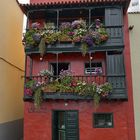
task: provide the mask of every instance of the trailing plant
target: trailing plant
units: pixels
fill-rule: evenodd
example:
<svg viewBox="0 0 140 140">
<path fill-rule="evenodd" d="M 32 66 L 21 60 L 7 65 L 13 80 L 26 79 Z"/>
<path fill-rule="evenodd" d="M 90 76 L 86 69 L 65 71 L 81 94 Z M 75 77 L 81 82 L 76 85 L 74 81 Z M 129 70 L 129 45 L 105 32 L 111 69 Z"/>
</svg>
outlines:
<svg viewBox="0 0 140 140">
<path fill-rule="evenodd" d="M 41 87 L 39 87 L 35 90 L 34 97 L 34 104 L 36 108 L 39 108 L 41 106 L 42 100 L 42 91 Z"/>
<path fill-rule="evenodd" d="M 81 48 L 82 55 L 85 56 L 88 51 L 88 45 L 86 43 L 82 43 Z"/>
<path fill-rule="evenodd" d="M 26 82 L 25 85 L 24 91 L 25 95 L 32 96 L 33 96 L 34 100 L 34 104 L 36 108 L 39 108 L 42 102 L 42 88 L 41 88 L 44 84 L 44 82 L 37 82 L 34 80 L 30 80 Z"/>
<path fill-rule="evenodd" d="M 39 45 L 39 51 L 41 56 L 43 57 L 46 51 L 45 38 L 42 38 Z"/>
</svg>

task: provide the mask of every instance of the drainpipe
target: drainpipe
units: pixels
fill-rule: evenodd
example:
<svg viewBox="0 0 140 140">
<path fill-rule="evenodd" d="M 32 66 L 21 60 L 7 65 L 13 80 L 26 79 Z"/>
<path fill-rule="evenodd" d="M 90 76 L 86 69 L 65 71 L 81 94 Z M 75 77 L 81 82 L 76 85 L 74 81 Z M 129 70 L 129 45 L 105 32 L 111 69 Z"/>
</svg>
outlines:
<svg viewBox="0 0 140 140">
<path fill-rule="evenodd" d="M 90 84 L 92 80 L 92 76 L 91 67 L 91 63 L 92 57 L 91 56 L 91 52 L 89 52 L 89 56 L 90 68 Z"/>
<path fill-rule="evenodd" d="M 59 53 L 56 53 L 56 74 L 57 76 L 56 77 L 58 78 L 58 66 L 59 60 L 58 62 L 59 57 Z"/>
</svg>

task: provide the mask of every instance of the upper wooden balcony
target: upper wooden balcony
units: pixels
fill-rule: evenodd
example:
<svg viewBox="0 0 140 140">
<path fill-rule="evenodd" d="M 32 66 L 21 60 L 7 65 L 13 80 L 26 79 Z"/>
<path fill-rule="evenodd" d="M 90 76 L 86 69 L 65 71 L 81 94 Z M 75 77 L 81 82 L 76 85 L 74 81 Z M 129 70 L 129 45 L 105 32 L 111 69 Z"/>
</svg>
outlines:
<svg viewBox="0 0 140 140">
<path fill-rule="evenodd" d="M 43 37 L 45 33 L 45 37 L 51 42 L 46 41 L 45 46 L 45 53 L 64 52 L 81 52 L 81 48 L 83 40 L 83 38 L 87 33 L 88 35 L 91 30 L 94 31 L 99 32 L 95 24 L 96 19 L 100 19 L 104 33 L 96 34 L 96 37 L 92 35 L 93 39 L 93 44 L 88 45 L 88 47 L 87 51 L 91 52 L 98 51 L 106 51 L 119 50 L 124 48 L 123 19 L 123 15 L 122 8 L 120 7 L 112 7 L 108 8 L 104 7 L 98 8 L 91 7 L 81 8 L 83 7 L 77 8 L 75 8 L 77 7 L 69 9 L 65 8 L 59 9 L 42 9 L 32 10 L 28 12 L 27 32 L 32 29 L 32 24 L 35 22 L 40 24 L 40 25 L 35 32 L 37 34 L 41 33 L 41 38 Z M 86 29 L 86 34 L 77 36 L 76 34 L 76 38 L 80 36 L 81 40 L 79 42 L 74 40 L 75 39 L 69 39 L 70 38 L 74 38 L 70 34 L 68 39 L 68 35 L 67 37 L 66 35 L 67 40 L 62 39 L 64 40 L 63 41 L 58 39 L 59 37 L 56 40 L 56 36 L 55 34 L 51 36 L 48 32 L 51 32 L 56 33 L 61 31 L 62 33 L 61 26 L 64 23 L 72 23 L 77 20 L 79 20 L 81 19 L 85 22 L 86 26 L 84 27 L 79 27 L 82 29 Z M 39 47 L 38 47 L 41 40 L 41 39 L 36 42 L 33 39 L 35 38 L 26 38 L 25 36 L 25 50 L 26 54 L 39 53 Z M 100 36 L 104 34 L 107 34 L 107 39 L 103 40 L 101 40 L 105 38 Z M 96 39 L 97 40 L 101 43 L 97 43 Z M 75 32 L 75 27 L 73 31 L 71 32 Z M 53 38 L 56 41 L 52 41 Z M 33 35 L 35 34 L 30 33 Z"/>
</svg>

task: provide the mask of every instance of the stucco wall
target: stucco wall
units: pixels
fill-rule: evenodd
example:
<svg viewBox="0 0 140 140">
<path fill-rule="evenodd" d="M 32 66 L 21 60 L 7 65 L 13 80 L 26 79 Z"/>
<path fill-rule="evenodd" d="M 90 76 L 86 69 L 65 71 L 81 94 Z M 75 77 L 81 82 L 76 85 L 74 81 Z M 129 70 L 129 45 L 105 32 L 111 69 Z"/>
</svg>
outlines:
<svg viewBox="0 0 140 140">
<path fill-rule="evenodd" d="M 9 0 L 7 1 L 1 1 L 0 4 L 0 139 L 3 140 L 19 140 L 19 136 L 18 134 L 21 129 L 22 131 L 23 112 L 23 99 L 22 101 L 23 93 L 23 79 L 20 77 L 24 75 L 24 52 L 22 44 L 22 21 L 23 15 L 16 1 L 17 0 Z"/>
<path fill-rule="evenodd" d="M 79 113 L 79 140 L 104 140 L 102 139 L 111 140 L 135 140 L 128 134 L 129 128 L 128 122 L 129 123 L 128 117 L 129 111 L 128 113 L 127 108 L 128 104 L 127 101 L 121 102 L 123 101 L 101 102 L 99 106 L 95 110 L 92 99 L 91 101 L 84 101 L 76 100 L 78 101 L 66 100 L 68 101 L 60 100 L 46 100 L 48 101 L 43 103 L 40 110 L 36 110 L 34 107 L 33 103 L 29 103 L 29 102 L 25 103 L 24 133 L 24 140 L 52 140 L 52 111 L 55 110 L 77 110 Z M 98 112 L 102 112 L 113 113 L 114 119 L 114 124 L 113 128 L 94 128 L 93 125 L 94 118 L 93 117 L 93 113 L 97 113 Z M 67 106 L 65 106 L 65 103 L 67 103 Z"/>
<path fill-rule="evenodd" d="M 128 14 L 129 20 L 129 26 L 132 25 L 134 25 L 134 28 L 133 29 L 129 31 L 130 41 L 131 54 L 132 68 L 132 73 L 133 87 L 134 103 L 135 119 L 136 136 L 136 140 L 140 140 L 140 132 L 139 134 L 140 128 L 140 113 L 139 109 L 140 105 L 139 101 L 140 97 L 140 86 L 139 82 L 140 78 L 140 72 L 139 74 L 140 68 L 140 13 L 131 13 L 133 14 Z"/>
</svg>

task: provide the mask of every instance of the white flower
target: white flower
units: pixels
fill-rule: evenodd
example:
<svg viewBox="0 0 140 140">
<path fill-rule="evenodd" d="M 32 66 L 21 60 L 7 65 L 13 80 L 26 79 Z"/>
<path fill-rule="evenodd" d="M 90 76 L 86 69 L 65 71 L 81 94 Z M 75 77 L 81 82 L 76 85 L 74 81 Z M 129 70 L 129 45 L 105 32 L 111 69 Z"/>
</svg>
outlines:
<svg viewBox="0 0 140 140">
<path fill-rule="evenodd" d="M 82 85 L 86 85 L 86 83 L 87 82 L 83 81 Z"/>
</svg>

